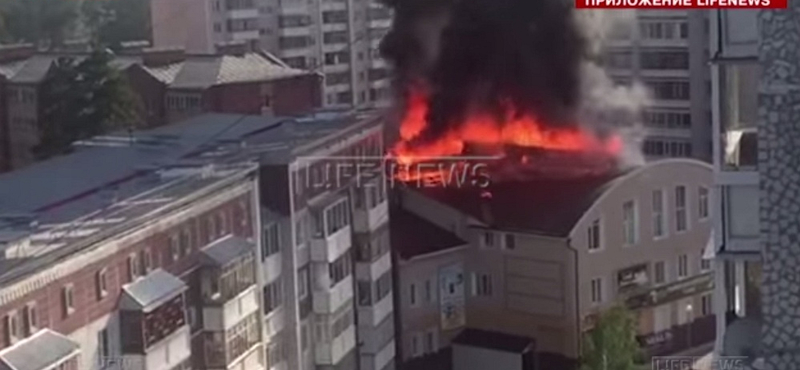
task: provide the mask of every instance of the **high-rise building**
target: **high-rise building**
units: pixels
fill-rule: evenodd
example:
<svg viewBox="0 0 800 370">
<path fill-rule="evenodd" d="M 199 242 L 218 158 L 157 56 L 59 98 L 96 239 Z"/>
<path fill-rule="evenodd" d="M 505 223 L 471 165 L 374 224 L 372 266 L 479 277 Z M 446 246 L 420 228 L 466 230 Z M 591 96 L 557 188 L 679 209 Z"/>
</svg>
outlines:
<svg viewBox="0 0 800 370">
<path fill-rule="evenodd" d="M 389 98 L 389 77 L 386 65 L 379 56 L 378 46 L 383 36 L 388 32 L 391 22 L 391 11 L 375 0 L 201 0 L 151 0 L 154 45 L 158 47 L 184 47 L 190 52 L 208 53 L 231 41 L 244 41 L 253 49 L 262 49 L 275 54 L 293 67 L 325 73 L 324 103 L 329 106 L 361 106 L 384 102 Z"/>
<path fill-rule="evenodd" d="M 707 161 L 711 160 L 710 84 L 708 68 L 708 21 L 706 12 L 696 11 L 637 11 L 634 21 L 616 21 L 604 45 L 604 64 L 609 75 L 618 85 L 629 85 L 635 81 L 642 83 L 651 93 L 651 100 L 644 110 L 643 124 L 646 129 L 646 136 L 643 143 L 643 151 L 647 159 L 674 157 L 689 157 Z"/>
</svg>

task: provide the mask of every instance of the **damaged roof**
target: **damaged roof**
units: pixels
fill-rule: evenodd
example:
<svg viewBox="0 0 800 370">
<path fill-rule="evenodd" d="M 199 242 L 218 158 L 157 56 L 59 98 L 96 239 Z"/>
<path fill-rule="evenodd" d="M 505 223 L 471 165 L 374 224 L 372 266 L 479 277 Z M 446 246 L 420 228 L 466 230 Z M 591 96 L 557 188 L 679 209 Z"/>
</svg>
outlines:
<svg viewBox="0 0 800 370">
<path fill-rule="evenodd" d="M 624 174 L 622 171 L 601 175 L 591 175 L 575 178 L 546 178 L 542 177 L 491 184 L 488 188 L 470 187 L 459 188 L 447 187 L 433 187 L 419 189 L 423 194 L 464 213 L 492 228 L 521 231 L 556 237 L 566 237 L 577 222 L 607 188 Z M 490 197 L 482 196 L 486 192 L 490 193 Z"/>
<path fill-rule="evenodd" d="M 408 211 L 398 208 L 392 208 L 389 219 L 390 225 L 390 236 L 392 248 L 397 252 L 402 259 L 407 260 L 417 256 L 423 255 L 462 246 L 467 243 L 452 233 Z"/>
</svg>

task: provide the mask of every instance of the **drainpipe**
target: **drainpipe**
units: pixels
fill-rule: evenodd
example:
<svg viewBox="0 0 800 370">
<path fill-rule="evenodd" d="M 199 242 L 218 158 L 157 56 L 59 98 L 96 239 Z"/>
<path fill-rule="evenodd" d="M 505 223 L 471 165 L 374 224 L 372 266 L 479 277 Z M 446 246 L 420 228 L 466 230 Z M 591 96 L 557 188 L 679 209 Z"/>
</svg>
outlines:
<svg viewBox="0 0 800 370">
<path fill-rule="evenodd" d="M 573 290 L 574 288 L 574 310 L 576 327 L 577 353 L 578 360 L 582 353 L 582 340 L 581 319 L 579 303 L 579 279 L 578 250 L 571 245 L 571 238 L 567 238 L 566 242 L 567 250 L 571 251 L 573 255 L 574 279 Z"/>
</svg>

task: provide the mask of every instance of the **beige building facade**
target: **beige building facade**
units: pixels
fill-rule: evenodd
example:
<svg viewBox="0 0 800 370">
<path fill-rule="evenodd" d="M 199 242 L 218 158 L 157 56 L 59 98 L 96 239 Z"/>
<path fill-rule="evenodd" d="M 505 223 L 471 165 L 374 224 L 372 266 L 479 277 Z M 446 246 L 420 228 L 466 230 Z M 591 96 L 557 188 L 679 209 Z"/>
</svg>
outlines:
<svg viewBox="0 0 800 370">
<path fill-rule="evenodd" d="M 579 334 L 591 329 L 595 314 L 619 301 L 636 311 L 639 321 L 639 339 L 652 355 L 662 354 L 714 339 L 711 293 L 713 286 L 710 262 L 701 257 L 710 237 L 709 192 L 713 179 L 710 165 L 691 159 L 664 159 L 618 174 L 576 179 L 544 179 L 491 185 L 491 199 L 478 195 L 487 189 L 412 189 L 401 190 L 391 219 L 393 247 L 398 259 L 396 288 L 399 319 L 399 357 L 405 361 L 439 352 L 463 327 L 492 331 L 535 339 L 537 350 L 574 359 L 580 354 Z M 454 289 L 448 281 L 461 281 Z"/>
</svg>

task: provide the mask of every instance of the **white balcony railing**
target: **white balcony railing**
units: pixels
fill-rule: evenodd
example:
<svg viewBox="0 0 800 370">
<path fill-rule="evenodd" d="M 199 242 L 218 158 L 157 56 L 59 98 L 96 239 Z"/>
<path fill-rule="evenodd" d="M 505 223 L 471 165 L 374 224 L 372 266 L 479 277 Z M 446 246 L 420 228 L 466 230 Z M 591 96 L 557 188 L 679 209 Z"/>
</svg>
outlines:
<svg viewBox="0 0 800 370">
<path fill-rule="evenodd" d="M 384 201 L 373 208 L 369 210 L 357 208 L 353 214 L 354 222 L 353 226 L 356 232 L 368 232 L 376 230 L 380 226 L 387 222 L 388 222 L 388 202 Z"/>
<path fill-rule="evenodd" d="M 356 263 L 356 277 L 360 280 L 364 280 L 375 281 L 391 269 L 391 254 L 387 250 L 385 254 L 373 262 L 370 263 L 366 262 L 360 262 Z"/>
<path fill-rule="evenodd" d="M 332 365 L 336 364 L 348 353 L 355 348 L 356 341 L 355 338 L 355 327 L 351 326 L 330 342 L 315 343 L 315 362 L 319 365 Z"/>
<path fill-rule="evenodd" d="M 324 314 L 328 314 L 333 313 L 343 305 L 353 298 L 353 280 L 352 276 L 349 276 L 329 289 L 325 290 L 314 290 L 312 293 L 313 308 L 315 313 Z"/>
<path fill-rule="evenodd" d="M 142 356 L 139 355 L 125 356 L 130 358 L 123 359 L 126 364 L 143 364 L 146 370 L 168 370 L 185 361 L 189 358 L 191 353 L 190 336 L 190 328 L 186 325 L 151 348 Z M 133 357 L 139 357 L 138 359 Z"/>
<path fill-rule="evenodd" d="M 259 39 L 260 35 L 258 30 L 251 30 L 247 31 L 244 31 L 232 32 L 232 38 L 237 41 Z"/>
<path fill-rule="evenodd" d="M 392 294 L 387 294 L 385 297 L 371 306 L 361 306 L 358 308 L 359 318 L 358 323 L 360 327 L 377 327 L 393 310 L 393 303 Z"/>
<path fill-rule="evenodd" d="M 259 309 L 258 286 L 254 285 L 233 298 L 221 306 L 203 307 L 203 326 L 205 330 L 212 331 L 222 331 L 227 330 L 246 317 Z"/>
<path fill-rule="evenodd" d="M 313 238 L 311 242 L 311 260 L 317 262 L 323 262 L 330 263 L 334 261 L 349 249 L 352 245 L 351 227 L 347 226 L 328 236 L 323 238 Z"/>
</svg>

